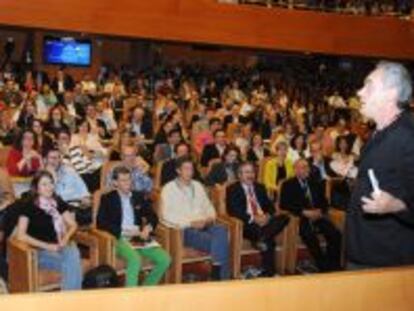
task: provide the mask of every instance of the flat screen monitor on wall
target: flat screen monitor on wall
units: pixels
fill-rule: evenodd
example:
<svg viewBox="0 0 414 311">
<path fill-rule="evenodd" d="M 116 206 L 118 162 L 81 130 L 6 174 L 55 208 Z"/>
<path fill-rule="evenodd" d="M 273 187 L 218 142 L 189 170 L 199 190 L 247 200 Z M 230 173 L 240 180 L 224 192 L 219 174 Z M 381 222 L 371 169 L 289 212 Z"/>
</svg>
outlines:
<svg viewBox="0 0 414 311">
<path fill-rule="evenodd" d="M 86 67 L 91 65 L 92 45 L 90 40 L 78 40 L 78 39 L 63 37 L 65 38 L 53 37 L 48 37 L 50 36 L 44 38 L 43 53 L 44 63 L 48 64 L 59 65 L 78 66 L 82 66 Z"/>
</svg>

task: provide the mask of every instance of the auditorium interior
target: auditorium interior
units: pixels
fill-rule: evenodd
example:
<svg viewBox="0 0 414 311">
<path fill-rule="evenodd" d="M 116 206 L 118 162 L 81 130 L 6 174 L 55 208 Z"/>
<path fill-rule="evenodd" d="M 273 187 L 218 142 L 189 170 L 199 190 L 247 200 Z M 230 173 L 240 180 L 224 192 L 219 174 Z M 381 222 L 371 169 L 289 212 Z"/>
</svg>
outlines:
<svg viewBox="0 0 414 311">
<path fill-rule="evenodd" d="M 414 107 L 414 2 L 410 0 L 195 0 L 110 1 L 54 0 L 27 1 L 4 0 L 0 2 L 0 310 L 133 310 L 144 308 L 155 310 L 414 310 L 414 261 L 414 154 L 414 123 L 411 119 Z"/>
</svg>

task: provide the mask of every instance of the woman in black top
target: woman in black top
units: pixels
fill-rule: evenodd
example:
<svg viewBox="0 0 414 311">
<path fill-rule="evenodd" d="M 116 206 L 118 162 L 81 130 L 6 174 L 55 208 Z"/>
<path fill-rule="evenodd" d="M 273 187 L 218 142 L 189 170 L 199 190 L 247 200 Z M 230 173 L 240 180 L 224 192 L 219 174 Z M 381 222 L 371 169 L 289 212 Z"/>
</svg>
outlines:
<svg viewBox="0 0 414 311">
<path fill-rule="evenodd" d="M 48 119 L 45 125 L 45 132 L 47 132 L 53 136 L 55 136 L 62 130 L 69 130 L 69 128 L 64 119 L 64 112 L 63 108 L 57 105 L 51 108 L 48 115 Z"/>
<path fill-rule="evenodd" d="M 35 103 L 31 100 L 27 100 L 22 106 L 19 116 L 16 123 L 19 128 L 22 129 L 30 128 L 34 119 L 36 118 L 37 114 L 36 107 Z"/>
<path fill-rule="evenodd" d="M 81 288 L 82 280 L 82 272 L 80 255 L 78 247 L 70 240 L 77 228 L 77 224 L 70 214 L 68 207 L 54 192 L 54 182 L 53 177 L 48 171 L 39 171 L 33 179 L 31 187 L 31 195 L 19 218 L 17 226 L 17 238 L 38 249 L 38 262 L 39 268 L 49 270 L 59 271 L 62 275 L 61 290 L 73 290 Z"/>
<path fill-rule="evenodd" d="M 53 141 L 50 135 L 49 134 L 44 132 L 44 125 L 42 121 L 38 119 L 34 119 L 32 123 L 32 128 L 33 132 L 37 135 L 38 148 L 37 149 L 38 152 L 43 155 L 45 152 L 53 147 Z"/>
<path fill-rule="evenodd" d="M 258 164 L 262 160 L 267 157 L 270 156 L 270 150 L 266 147 L 263 144 L 263 140 L 260 134 L 256 133 L 257 134 L 254 134 L 251 140 L 251 146 L 247 152 L 247 155 L 246 160 L 253 163 Z"/>
</svg>

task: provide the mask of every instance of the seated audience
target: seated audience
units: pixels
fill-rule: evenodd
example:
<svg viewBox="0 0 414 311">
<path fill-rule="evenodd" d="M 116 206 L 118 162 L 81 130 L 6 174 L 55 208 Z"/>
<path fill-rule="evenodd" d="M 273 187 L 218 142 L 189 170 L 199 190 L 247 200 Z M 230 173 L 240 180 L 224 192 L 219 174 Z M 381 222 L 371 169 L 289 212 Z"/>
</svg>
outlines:
<svg viewBox="0 0 414 311">
<path fill-rule="evenodd" d="M 98 189 L 100 185 L 100 177 L 101 163 L 94 162 L 89 152 L 80 146 L 71 146 L 71 135 L 69 131 L 62 130 L 58 133 L 57 140 L 57 146 L 61 154 L 63 163 L 70 165 L 77 171 L 85 182 L 87 186 L 90 193 L 92 193 Z"/>
<path fill-rule="evenodd" d="M 34 119 L 32 123 L 31 128 L 36 135 L 38 144 L 37 150 L 38 150 L 40 154 L 42 154 L 47 150 L 53 147 L 53 141 L 50 135 L 49 134 L 44 132 L 44 126 L 43 122 L 38 119 Z"/>
<path fill-rule="evenodd" d="M 79 147 L 83 150 L 84 154 L 88 154 L 93 161 L 98 163 L 102 165 L 106 158 L 107 154 L 107 150 L 101 144 L 99 135 L 91 131 L 91 127 L 89 121 L 85 119 L 82 119 L 78 121 L 76 133 L 72 136 L 71 143 L 70 147 Z"/>
<path fill-rule="evenodd" d="M 203 149 L 201 156 L 200 162 L 201 166 L 205 168 L 208 167 L 210 161 L 214 159 L 218 159 L 222 157 L 223 154 L 227 144 L 226 138 L 226 134 L 223 129 L 219 129 L 214 132 L 214 143 L 206 145 Z"/>
<path fill-rule="evenodd" d="M 50 134 L 51 135 L 56 136 L 60 130 L 69 130 L 69 128 L 64 119 L 64 110 L 59 106 L 54 106 L 49 110 L 49 114 L 44 130 Z"/>
<path fill-rule="evenodd" d="M 266 147 L 263 144 L 263 140 L 261 135 L 259 134 L 254 134 L 251 141 L 251 146 L 247 152 L 247 155 L 246 160 L 253 163 L 257 164 L 262 160 L 267 157 L 270 156 L 270 150 Z"/>
<path fill-rule="evenodd" d="M 211 167 L 205 178 L 205 183 L 209 186 L 213 186 L 217 184 L 221 184 L 233 182 L 237 180 L 238 176 L 238 167 L 241 161 L 240 150 L 236 146 L 232 145 L 227 145 L 221 158 L 222 159 L 217 159 L 217 162 L 213 163 Z M 213 162 L 216 160 L 211 160 Z"/>
<path fill-rule="evenodd" d="M 355 157 L 351 152 L 351 148 L 348 141 L 347 137 L 343 136 L 338 136 L 336 140 L 335 151 L 332 155 L 332 160 L 330 166 L 334 173 L 341 177 L 345 178 L 349 178 L 353 179 L 356 178 L 358 170 L 355 165 L 355 161 L 356 161 Z"/>
<path fill-rule="evenodd" d="M 114 133 L 117 129 L 117 123 L 115 120 L 114 113 L 113 111 L 109 106 L 108 96 L 104 96 L 96 103 L 96 107 L 97 119 L 102 121 L 101 125 L 102 127 L 103 128 L 107 130 L 108 134 L 108 136 L 112 137 Z"/>
<path fill-rule="evenodd" d="M 277 190 L 281 182 L 285 179 L 292 177 L 294 174 L 293 166 L 293 162 L 287 157 L 288 151 L 288 146 L 286 142 L 281 141 L 276 144 L 275 149 L 275 156 L 274 156 L 264 164 L 264 184 L 268 190 Z"/>
<path fill-rule="evenodd" d="M 163 186 L 167 183 L 173 180 L 177 177 L 176 164 L 177 159 L 185 156 L 186 157 L 190 156 L 190 151 L 191 147 L 185 142 L 179 142 L 175 147 L 175 157 L 162 163 L 161 173 L 160 180 L 160 185 Z M 194 179 L 200 181 L 202 180 L 201 175 L 197 168 L 195 166 Z"/>
<path fill-rule="evenodd" d="M 310 168 L 310 174 L 312 179 L 321 181 L 326 181 L 330 177 L 335 176 L 335 173 L 331 170 L 330 165 L 331 159 L 328 157 L 323 155 L 322 145 L 320 141 L 315 141 L 310 143 L 310 157 L 307 158 Z"/>
<path fill-rule="evenodd" d="M 161 193 L 161 213 L 163 221 L 168 225 L 181 228 L 183 229 L 184 245 L 210 254 L 213 260 L 212 279 L 227 279 L 230 277 L 229 260 L 230 253 L 228 232 L 226 228 L 216 223 L 216 212 L 202 184 L 193 179 L 194 173 L 194 166 L 191 159 L 183 156 L 176 161 L 177 178 L 163 186 Z"/>
<path fill-rule="evenodd" d="M 297 134 L 292 138 L 291 142 L 291 146 L 289 149 L 288 156 L 292 162 L 293 163 L 295 163 L 298 159 L 303 158 L 309 157 L 309 153 L 307 149 L 306 138 L 306 136 L 302 134 Z"/>
<path fill-rule="evenodd" d="M 126 287 L 133 287 L 138 285 L 139 275 L 142 268 L 143 258 L 149 259 L 154 266 L 146 277 L 142 284 L 145 285 L 155 285 L 159 283 L 167 270 L 171 261 L 170 257 L 166 251 L 162 249 L 155 239 L 154 231 L 158 222 L 158 219 L 151 206 L 151 202 L 147 200 L 143 194 L 137 191 L 133 190 L 131 173 L 127 167 L 119 166 L 112 171 L 112 177 L 114 185 L 114 189 L 101 197 L 97 220 L 97 227 L 111 234 L 117 240 L 115 247 L 117 256 L 125 260 L 127 265 L 125 283 Z"/>
<path fill-rule="evenodd" d="M 246 117 L 240 115 L 240 105 L 236 104 L 234 104 L 232 105 L 230 114 L 229 114 L 224 117 L 223 126 L 224 129 L 227 130 L 229 124 L 245 124 L 247 121 Z"/>
<path fill-rule="evenodd" d="M 333 271 L 340 269 L 341 245 L 341 234 L 328 218 L 327 212 L 328 208 L 324 189 L 322 185 L 319 181 L 311 179 L 310 174 L 309 165 L 307 161 L 303 159 L 299 159 L 295 164 L 295 176 L 289 179 L 283 183 L 280 193 L 280 205 L 282 209 L 288 210 L 300 219 L 299 226 L 299 233 L 316 263 L 317 267 L 320 271 Z M 327 243 L 326 252 L 322 250 L 317 234 L 319 233 L 323 235 Z"/>
<path fill-rule="evenodd" d="M 358 169 L 356 165 L 356 158 L 354 154 L 352 154 L 351 149 L 348 138 L 348 136 L 338 136 L 336 142 L 335 147 L 335 151 L 332 155 L 332 159 L 329 166 L 334 175 L 334 176 L 342 178 L 342 181 L 335 183 L 331 193 L 332 199 L 332 205 L 339 208 L 344 209 L 348 206 L 348 204 L 351 194 L 351 188 L 354 181 L 358 173 Z"/>
<path fill-rule="evenodd" d="M 145 110 L 141 107 L 136 107 L 132 112 L 132 113 L 128 126 L 130 132 L 134 133 L 135 136 L 141 136 L 141 135 L 146 139 L 151 139 L 153 136 L 153 129 L 151 119 L 146 116 L 146 114 Z"/>
<path fill-rule="evenodd" d="M 8 155 L 7 162 L 6 166 L 9 174 L 13 177 L 29 177 L 35 174 L 42 166 L 42 160 L 41 156 L 37 150 L 38 149 L 37 136 L 32 130 L 26 129 L 20 135 L 16 141 L 14 147 L 10 151 Z"/>
<path fill-rule="evenodd" d="M 152 191 L 153 184 L 152 180 L 148 174 L 149 166 L 142 158 L 137 155 L 137 148 L 132 144 L 128 144 L 121 147 L 121 163 L 117 166 L 123 166 L 127 167 L 130 171 L 132 183 L 132 189 L 135 191 L 139 191 L 148 194 Z M 106 187 L 112 187 L 114 180 L 112 180 L 113 172 L 117 167 L 116 165 L 106 177 Z"/>
<path fill-rule="evenodd" d="M 82 279 L 82 271 L 80 254 L 76 244 L 70 240 L 78 227 L 76 223 L 68 210 L 68 206 L 54 193 L 54 180 L 52 175 L 46 171 L 39 171 L 33 179 L 32 182 L 30 198 L 25 206 L 21 211 L 17 226 L 17 239 L 27 243 L 37 249 L 38 265 L 40 269 L 52 270 L 60 272 L 62 276 L 61 281 L 61 290 L 74 290 L 81 289 Z"/>
<path fill-rule="evenodd" d="M 76 206 L 91 206 L 91 196 L 85 183 L 79 174 L 72 166 L 62 163 L 62 157 L 59 149 L 51 148 L 45 154 L 44 161 L 45 159 L 45 169 L 53 175 L 55 183 L 55 191 L 57 195 L 66 202 Z"/>
<path fill-rule="evenodd" d="M 17 111 L 15 116 L 14 117 L 17 126 L 21 129 L 31 128 L 33 120 L 37 118 L 38 116 L 37 110 L 36 106 L 34 102 L 30 100 L 26 100 L 23 104 L 20 110 Z"/>
<path fill-rule="evenodd" d="M 6 171 L 2 168 L 0 168 L 0 244 L 3 243 L 4 220 L 4 216 L 7 208 L 14 200 L 15 198 L 14 191 L 11 180 Z M 1 247 L 0 249 L 0 254 L 1 252 Z"/>
<path fill-rule="evenodd" d="M 47 117 L 49 109 L 51 109 L 54 105 L 58 103 L 58 99 L 53 91 L 48 84 L 44 84 L 38 95 L 36 100 L 36 104 L 40 118 L 43 120 Z"/>
<path fill-rule="evenodd" d="M 205 122 L 201 121 L 197 122 L 196 129 L 193 130 L 194 134 L 194 149 L 197 154 L 201 154 L 205 146 L 214 143 L 214 134 L 218 129 L 222 129 L 220 118 L 214 117 L 216 111 L 209 109 L 206 113 L 210 112 L 213 116 Z"/>
<path fill-rule="evenodd" d="M 155 162 L 164 161 L 170 159 L 174 157 L 174 149 L 177 144 L 182 140 L 181 131 L 177 129 L 173 129 L 168 132 L 167 143 L 164 144 L 160 144 L 156 145 L 154 153 L 154 160 Z"/>
<path fill-rule="evenodd" d="M 276 243 L 275 238 L 285 227 L 288 223 L 289 219 L 286 215 L 276 216 L 274 205 L 268 197 L 266 189 L 262 184 L 256 182 L 255 169 L 254 165 L 248 161 L 240 165 L 238 172 L 239 181 L 230 185 L 226 190 L 226 206 L 229 214 L 243 221 L 243 236 L 247 239 L 251 241 L 253 245 L 261 251 L 263 276 L 273 276 L 275 273 L 275 251 Z"/>
</svg>

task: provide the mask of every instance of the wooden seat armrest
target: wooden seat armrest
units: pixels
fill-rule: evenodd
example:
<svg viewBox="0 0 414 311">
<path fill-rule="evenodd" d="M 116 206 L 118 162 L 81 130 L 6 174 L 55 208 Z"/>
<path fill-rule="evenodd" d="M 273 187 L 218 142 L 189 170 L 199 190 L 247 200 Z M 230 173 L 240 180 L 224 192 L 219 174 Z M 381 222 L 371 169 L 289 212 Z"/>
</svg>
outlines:
<svg viewBox="0 0 414 311">
<path fill-rule="evenodd" d="M 98 238 L 89 232 L 85 231 L 78 231 L 74 233 L 73 239 L 74 241 L 79 244 L 85 246 L 89 249 L 89 260 L 91 261 L 92 267 L 95 267 L 99 265 L 99 243 Z"/>
<path fill-rule="evenodd" d="M 336 227 L 338 229 L 342 232 L 344 231 L 345 223 L 346 212 L 345 211 L 333 208 L 331 208 L 328 210 L 328 214 L 329 218 L 333 223 Z"/>
<path fill-rule="evenodd" d="M 182 274 L 182 268 L 184 253 L 184 247 L 183 230 L 180 228 L 167 226 L 167 230 L 168 228 L 169 249 L 172 260 L 171 266 L 167 276 L 168 282 L 177 283 L 181 282 Z"/>
<path fill-rule="evenodd" d="M 8 242 L 8 251 L 9 273 L 9 284 L 10 292 L 14 293 L 23 292 L 36 292 L 38 276 L 37 257 L 36 249 L 28 245 L 27 243 L 11 238 Z"/>
<path fill-rule="evenodd" d="M 169 254 L 170 250 L 170 228 L 167 227 L 163 224 L 158 224 L 155 230 L 156 239 L 160 244 L 164 250 L 166 250 Z"/>
<path fill-rule="evenodd" d="M 219 215 L 217 218 L 217 223 L 223 225 L 227 228 L 229 232 L 230 250 L 230 257 L 231 269 L 233 278 L 239 278 L 240 274 L 241 266 L 241 253 L 243 241 L 243 224 L 241 220 L 225 215 Z"/>
<path fill-rule="evenodd" d="M 344 179 L 341 177 L 331 177 L 326 180 L 325 191 L 325 196 L 327 199 L 329 205 L 333 204 L 332 203 L 332 193 L 334 186 L 342 182 L 343 182 Z"/>
<path fill-rule="evenodd" d="M 169 232 L 168 231 L 170 243 L 170 250 L 174 257 L 179 255 L 181 254 L 182 255 L 184 245 L 183 244 L 183 229 L 175 227 L 167 227 Z"/>
<path fill-rule="evenodd" d="M 116 263 L 115 247 L 116 239 L 112 235 L 107 232 L 94 228 L 89 231 L 97 239 L 98 247 L 98 260 L 99 264 L 106 264 L 114 267 Z"/>
</svg>

